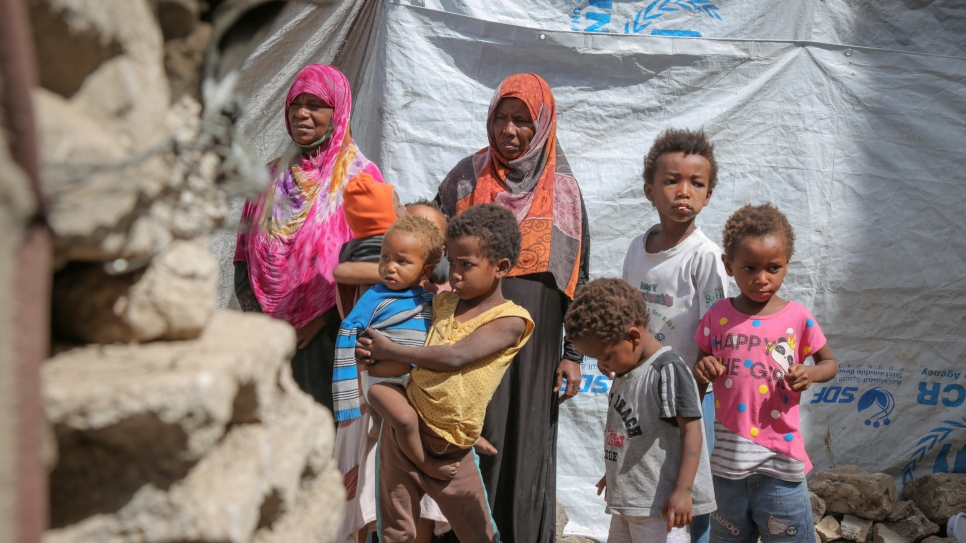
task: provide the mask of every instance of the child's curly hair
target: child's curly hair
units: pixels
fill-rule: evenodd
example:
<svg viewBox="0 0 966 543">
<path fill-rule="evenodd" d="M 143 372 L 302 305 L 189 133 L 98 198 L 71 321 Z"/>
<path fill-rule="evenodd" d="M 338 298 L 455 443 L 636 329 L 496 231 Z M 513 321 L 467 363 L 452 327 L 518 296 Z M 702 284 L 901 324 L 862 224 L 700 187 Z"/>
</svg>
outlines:
<svg viewBox="0 0 966 543">
<path fill-rule="evenodd" d="M 708 189 L 709 193 L 713 191 L 716 185 L 718 167 L 713 153 L 714 147 L 708 140 L 704 130 L 695 131 L 676 129 L 667 129 L 656 138 L 645 159 L 643 176 L 646 184 L 652 184 L 659 160 L 665 155 L 678 152 L 684 153 L 685 156 L 695 154 L 702 156 L 708 160 L 710 167 L 710 173 L 708 181 Z"/>
<path fill-rule="evenodd" d="M 739 244 L 748 238 L 762 238 L 772 234 L 783 241 L 787 256 L 790 260 L 794 252 L 795 234 L 785 215 L 769 202 L 758 206 L 746 205 L 733 213 L 724 224 L 723 237 L 724 251 L 728 258 L 732 258 Z"/>
<path fill-rule="evenodd" d="M 648 327 L 649 316 L 643 296 L 640 292 L 624 280 L 613 278 L 600 278 L 587 283 L 577 294 L 564 318 L 564 325 L 567 338 L 571 341 L 579 340 L 590 337 L 605 345 L 611 345 L 620 341 L 631 326 Z"/>
<path fill-rule="evenodd" d="M 437 226 L 431 221 L 423 217 L 412 215 L 403 215 L 392 224 L 385 234 L 385 238 L 392 234 L 407 234 L 413 236 L 420 244 L 426 256 L 426 264 L 437 265 L 442 257 L 444 239 Z"/>
<path fill-rule="evenodd" d="M 474 237 L 480 240 L 481 249 L 486 257 L 493 263 L 505 258 L 509 259 L 511 267 L 517 263 L 521 249 L 521 235 L 519 227 L 513 214 L 508 210 L 500 206 L 492 204 L 480 204 L 471 207 L 448 222 L 445 237 L 453 239 L 467 237 Z"/>
</svg>

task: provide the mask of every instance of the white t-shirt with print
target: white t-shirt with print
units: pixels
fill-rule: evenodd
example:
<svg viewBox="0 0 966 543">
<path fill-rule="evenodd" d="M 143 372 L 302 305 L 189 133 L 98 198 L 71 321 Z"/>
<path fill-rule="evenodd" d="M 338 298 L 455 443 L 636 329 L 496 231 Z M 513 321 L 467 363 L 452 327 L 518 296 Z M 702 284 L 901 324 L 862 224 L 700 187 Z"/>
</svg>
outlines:
<svg viewBox="0 0 966 543">
<path fill-rule="evenodd" d="M 700 350 L 694 340 L 694 334 L 704 314 L 713 303 L 727 297 L 728 278 L 721 258 L 722 250 L 697 227 L 689 236 L 678 245 L 667 250 L 655 253 L 648 253 L 645 248 L 645 241 L 649 235 L 660 231 L 659 223 L 631 242 L 624 260 L 622 278 L 640 291 L 644 297 L 650 314 L 649 330 L 662 345 L 669 346 L 691 367 L 695 365 Z"/>
</svg>

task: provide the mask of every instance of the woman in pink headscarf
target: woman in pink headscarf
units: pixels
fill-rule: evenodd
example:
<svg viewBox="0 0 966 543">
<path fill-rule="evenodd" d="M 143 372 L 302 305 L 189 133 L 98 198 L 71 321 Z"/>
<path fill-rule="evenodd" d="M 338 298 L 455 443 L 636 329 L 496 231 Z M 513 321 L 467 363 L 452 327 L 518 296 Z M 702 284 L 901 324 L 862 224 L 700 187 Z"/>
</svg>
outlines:
<svg viewBox="0 0 966 543">
<path fill-rule="evenodd" d="M 263 312 L 290 323 L 297 331 L 297 351 L 292 360 L 293 377 L 302 389 L 331 410 L 334 343 L 340 320 L 336 307 L 336 288 L 333 275 L 341 246 L 353 237 L 343 214 L 343 190 L 350 179 L 366 173 L 378 182 L 384 182 L 379 169 L 362 155 L 350 136 L 351 91 L 346 77 L 333 66 L 315 64 L 304 67 L 297 75 L 288 92 L 284 111 L 287 130 L 293 141 L 288 153 L 268 164 L 272 180 L 265 194 L 256 203 L 246 202 L 241 220 L 251 227 L 239 234 L 235 257 L 235 288 L 242 310 Z"/>
</svg>

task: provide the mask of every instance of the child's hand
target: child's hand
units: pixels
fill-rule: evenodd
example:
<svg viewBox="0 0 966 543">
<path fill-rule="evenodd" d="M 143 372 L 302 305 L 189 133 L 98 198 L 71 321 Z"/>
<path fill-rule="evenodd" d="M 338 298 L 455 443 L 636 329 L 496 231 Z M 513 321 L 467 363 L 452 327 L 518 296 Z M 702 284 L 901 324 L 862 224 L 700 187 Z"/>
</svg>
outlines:
<svg viewBox="0 0 966 543">
<path fill-rule="evenodd" d="M 714 357 L 709 355 L 700 359 L 695 365 L 692 371 L 700 390 L 720 375 L 725 372 L 725 367 L 717 361 Z"/>
<path fill-rule="evenodd" d="M 606 475 L 600 479 L 600 481 L 596 484 L 597 492 L 598 497 L 603 491 L 604 495 L 605 502 L 607 501 L 606 484 Z"/>
<path fill-rule="evenodd" d="M 365 332 L 357 337 L 356 350 L 355 350 L 357 361 L 362 364 L 367 365 L 373 364 L 377 361 L 391 359 L 388 351 L 393 344 L 389 339 L 374 329 L 368 328 Z"/>
<path fill-rule="evenodd" d="M 794 392 L 801 392 L 809 388 L 813 381 L 813 373 L 814 367 L 801 364 L 793 364 L 785 374 L 784 378 Z"/>
<path fill-rule="evenodd" d="M 661 518 L 667 517 L 667 531 L 669 534 L 673 527 L 683 527 L 691 523 L 693 519 L 692 514 L 692 500 L 690 491 L 682 489 L 675 488 L 670 495 L 668 500 L 662 509 Z"/>
</svg>

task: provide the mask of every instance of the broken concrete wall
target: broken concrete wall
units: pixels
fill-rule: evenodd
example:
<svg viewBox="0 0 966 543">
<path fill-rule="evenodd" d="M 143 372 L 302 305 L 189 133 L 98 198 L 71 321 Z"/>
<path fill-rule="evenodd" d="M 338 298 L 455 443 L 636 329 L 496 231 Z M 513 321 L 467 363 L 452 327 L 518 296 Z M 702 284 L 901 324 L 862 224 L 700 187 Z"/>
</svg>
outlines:
<svg viewBox="0 0 966 543">
<path fill-rule="evenodd" d="M 229 80 L 208 80 L 207 94 L 201 92 L 206 46 L 218 27 L 201 20 L 206 4 L 195 0 L 28 0 L 42 83 L 34 94 L 41 153 L 50 199 L 47 215 L 54 241 L 56 269 L 52 305 L 55 356 L 43 365 L 44 406 L 60 456 L 50 472 L 50 529 L 44 538 L 50 542 L 207 542 L 332 541 L 341 519 L 344 487 L 332 458 L 334 427 L 330 414 L 297 388 L 289 373 L 295 333 L 289 325 L 264 316 L 215 311 L 219 268 L 207 251 L 208 236 L 221 226 L 227 211 L 227 195 L 264 187 L 262 165 L 250 161 L 234 139 L 232 123 L 238 112 Z M 13 208 L 24 200 L 7 188 L 10 175 L 0 154 L 0 205 Z M 0 265 L 0 289 L 5 280 L 6 257 Z M 0 238 L 0 251 L 7 250 L 6 238 Z M 21 216 L 10 211 L 0 221 Z M 13 224 L 2 235 L 17 233 Z"/>
</svg>

